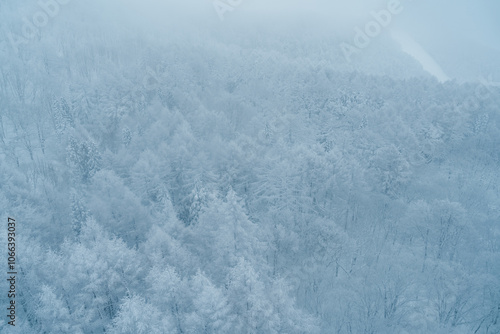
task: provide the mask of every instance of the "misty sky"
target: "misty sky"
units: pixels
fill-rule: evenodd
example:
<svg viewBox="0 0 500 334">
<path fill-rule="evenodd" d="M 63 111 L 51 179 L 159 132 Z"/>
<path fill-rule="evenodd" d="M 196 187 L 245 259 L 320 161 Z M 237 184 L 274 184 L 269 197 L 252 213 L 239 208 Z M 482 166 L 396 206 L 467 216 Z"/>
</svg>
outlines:
<svg viewBox="0 0 500 334">
<path fill-rule="evenodd" d="M 475 1 L 463 0 L 432 1 L 428 0 L 400 0 L 403 11 L 398 17 L 396 24 L 411 29 L 431 30 L 434 34 L 449 33 L 464 37 L 475 38 L 498 45 L 500 43 L 498 18 L 500 14 L 500 2 L 492 0 L 481 0 Z M 370 18 L 370 11 L 387 8 L 388 0 L 356 0 L 350 1 L 328 0 L 276 0 L 272 1 L 258 0 L 242 0 L 240 5 L 226 15 L 228 22 L 236 21 L 246 15 L 260 15 L 272 13 L 277 20 L 288 17 L 299 17 L 314 13 L 316 22 L 318 18 L 327 30 L 328 24 L 334 27 L 341 25 L 362 24 L 365 20 Z M 134 15 L 141 14 L 154 18 L 152 22 L 165 21 L 183 17 L 187 20 L 202 14 L 207 22 L 218 19 L 213 8 L 213 0 L 186 0 L 181 3 L 169 0 L 128 0 L 119 2 L 123 5 L 133 9 Z M 116 8 L 110 0 L 111 7 Z"/>
<path fill-rule="evenodd" d="M 223 22 L 214 8 L 214 0 L 185 0 L 181 2 L 170 0 L 114 0 L 104 1 L 91 0 L 84 2 L 70 1 L 62 10 L 75 15 L 62 15 L 54 20 L 56 25 L 60 23 L 74 25 L 74 20 L 80 20 L 85 30 L 91 30 L 90 23 L 99 27 L 99 31 L 105 32 L 107 27 L 117 27 L 126 33 L 137 30 L 156 33 L 167 36 L 175 36 L 176 32 L 184 33 L 197 30 L 216 36 L 222 32 L 234 32 L 234 39 L 246 32 L 257 31 L 263 34 L 272 34 L 278 31 L 285 36 L 293 37 L 305 29 L 312 29 L 313 34 L 305 35 L 320 38 L 334 36 L 346 42 L 352 42 L 355 27 L 364 28 L 366 24 L 372 20 L 371 12 L 387 9 L 389 0 L 354 0 L 350 1 L 328 0 L 244 0 L 231 11 L 225 12 Z M 490 0 L 448 0 L 444 1 L 418 0 L 400 0 L 401 12 L 393 16 L 390 24 L 382 30 L 382 35 L 389 36 L 394 32 L 400 32 L 412 38 L 438 65 L 442 66 L 447 77 L 469 80 L 491 73 L 500 74 L 496 68 L 500 68 L 500 1 Z M 20 11 L 20 17 L 32 15 L 37 6 L 35 2 L 26 2 Z M 18 18 L 9 17 L 3 24 L 8 27 L 17 25 L 18 30 L 23 21 Z M 370 47 L 385 48 L 380 38 L 374 38 Z"/>
</svg>

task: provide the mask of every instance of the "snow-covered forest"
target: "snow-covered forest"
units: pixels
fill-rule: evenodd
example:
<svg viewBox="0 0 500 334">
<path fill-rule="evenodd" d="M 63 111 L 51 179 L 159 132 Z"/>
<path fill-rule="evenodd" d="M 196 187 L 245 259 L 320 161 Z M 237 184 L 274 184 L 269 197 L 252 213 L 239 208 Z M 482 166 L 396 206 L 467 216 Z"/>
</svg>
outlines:
<svg viewBox="0 0 500 334">
<path fill-rule="evenodd" d="M 0 2 L 0 210 L 3 227 L 10 216 L 18 220 L 16 250 L 18 265 L 15 328 L 3 314 L 0 323 L 1 333 L 491 333 L 500 333 L 500 89 L 486 73 L 483 80 L 439 82 L 385 33 L 348 63 L 339 47 L 342 37 L 315 27 L 272 25 L 273 17 L 264 17 L 258 25 L 237 16 L 245 12 L 245 1 L 221 22 L 212 7 L 206 23 L 193 27 L 197 12 L 184 21 L 170 13 L 164 26 L 151 29 L 130 13 L 141 8 L 113 7 L 113 0 L 102 10 L 98 2 L 60 1 L 43 27 L 35 14 L 43 10 L 35 1 Z M 8 281 L 0 279 L 1 308 L 7 308 Z M 1 253 L 7 253 L 7 227 L 0 229 Z M 22 17 L 41 26 L 32 30 Z"/>
</svg>

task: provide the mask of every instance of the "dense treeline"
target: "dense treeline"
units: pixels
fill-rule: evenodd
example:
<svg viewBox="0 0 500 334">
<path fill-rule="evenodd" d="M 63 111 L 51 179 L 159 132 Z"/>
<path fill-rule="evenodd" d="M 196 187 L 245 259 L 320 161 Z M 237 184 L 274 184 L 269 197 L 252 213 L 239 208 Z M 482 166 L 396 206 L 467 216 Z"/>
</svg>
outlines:
<svg viewBox="0 0 500 334">
<path fill-rule="evenodd" d="M 267 38 L 267 47 L 251 48 L 213 38 L 186 36 L 164 40 L 147 37 L 116 38 L 112 33 L 76 38 L 71 31 L 61 31 L 20 46 L 14 56 L 5 44 L 0 67 L 0 202 L 4 212 L 20 220 L 18 249 L 20 266 L 18 328 L 23 333 L 343 333 L 500 332 L 499 152 L 496 146 L 500 139 L 499 88 L 473 84 L 439 83 L 431 78 L 394 78 L 337 69 L 335 58 L 309 57 L 298 41 Z"/>
</svg>

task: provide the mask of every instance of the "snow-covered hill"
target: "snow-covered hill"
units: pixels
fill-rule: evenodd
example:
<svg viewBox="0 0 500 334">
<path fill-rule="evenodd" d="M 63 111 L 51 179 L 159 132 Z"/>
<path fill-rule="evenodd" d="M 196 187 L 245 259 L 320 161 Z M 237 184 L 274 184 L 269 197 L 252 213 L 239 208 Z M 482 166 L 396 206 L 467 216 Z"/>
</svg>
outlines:
<svg viewBox="0 0 500 334">
<path fill-rule="evenodd" d="M 404 13 L 347 59 L 341 43 L 356 45 L 355 26 L 363 27 L 374 18 L 357 10 L 366 6 L 364 0 L 345 10 L 353 15 L 336 25 L 310 19 L 321 10 L 313 8 L 306 14 L 257 1 L 253 4 L 235 1 L 225 20 L 221 21 L 210 2 L 191 10 L 192 3 L 174 6 L 172 1 L 93 1 L 59 3 L 58 12 L 30 34 L 23 17 L 33 20 L 44 9 L 34 2 L 0 2 L 0 166 L 0 209 L 3 216 L 17 219 L 16 252 L 19 262 L 16 330 L 21 333 L 481 333 L 499 333 L 500 249 L 499 239 L 500 167 L 500 88 L 493 82 L 459 82 L 470 74 L 455 68 L 447 57 L 453 51 L 441 52 L 408 26 L 402 45 L 389 35 Z M 440 83 L 440 74 L 427 63 L 429 57 L 452 79 Z M 7 248 L 7 230 L 0 232 L 0 246 Z M 0 279 L 0 291 L 9 291 L 7 279 Z M 2 318 L 0 332 L 8 332 L 10 325 Z M 0 305 L 8 305 L 7 294 L 2 293 Z"/>
</svg>

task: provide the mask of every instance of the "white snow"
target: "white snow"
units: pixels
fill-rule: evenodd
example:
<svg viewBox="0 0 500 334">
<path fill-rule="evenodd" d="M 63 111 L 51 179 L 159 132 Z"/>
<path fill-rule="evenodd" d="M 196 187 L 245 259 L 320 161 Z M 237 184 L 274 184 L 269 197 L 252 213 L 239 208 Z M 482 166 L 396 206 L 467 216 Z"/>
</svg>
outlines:
<svg viewBox="0 0 500 334">
<path fill-rule="evenodd" d="M 450 80 L 450 79 L 443 70 L 440 66 L 430 54 L 426 52 L 422 46 L 418 43 L 410 36 L 406 33 L 401 31 L 392 31 L 391 35 L 394 40 L 400 44 L 403 51 L 411 56 L 421 64 L 424 70 L 437 78 L 440 82 L 444 82 Z"/>
</svg>

